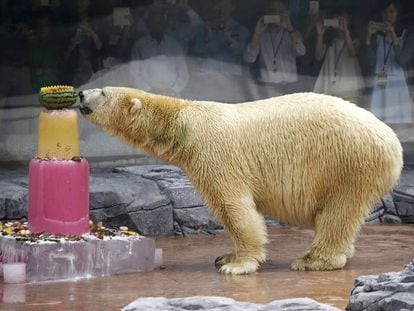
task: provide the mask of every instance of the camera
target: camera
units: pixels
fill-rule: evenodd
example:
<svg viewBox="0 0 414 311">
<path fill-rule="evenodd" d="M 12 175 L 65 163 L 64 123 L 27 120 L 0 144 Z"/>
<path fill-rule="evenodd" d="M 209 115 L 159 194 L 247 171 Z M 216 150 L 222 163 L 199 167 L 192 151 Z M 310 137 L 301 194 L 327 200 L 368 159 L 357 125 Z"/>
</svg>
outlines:
<svg viewBox="0 0 414 311">
<path fill-rule="evenodd" d="M 279 15 L 264 15 L 263 22 L 266 24 L 280 24 L 281 20 L 281 16 Z"/>
<path fill-rule="evenodd" d="M 325 27 L 329 27 L 338 28 L 339 26 L 339 20 L 336 18 L 332 19 L 325 19 L 323 20 L 323 24 Z"/>
<path fill-rule="evenodd" d="M 387 24 L 382 22 L 376 22 L 372 21 L 368 24 L 376 30 L 374 31 L 386 32 L 387 26 Z"/>
</svg>

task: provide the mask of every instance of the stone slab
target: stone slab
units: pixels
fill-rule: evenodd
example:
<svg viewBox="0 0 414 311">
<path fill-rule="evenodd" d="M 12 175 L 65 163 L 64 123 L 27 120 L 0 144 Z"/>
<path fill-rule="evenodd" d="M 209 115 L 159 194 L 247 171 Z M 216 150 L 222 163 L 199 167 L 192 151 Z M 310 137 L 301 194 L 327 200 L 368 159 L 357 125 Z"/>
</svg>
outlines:
<svg viewBox="0 0 414 311">
<path fill-rule="evenodd" d="M 204 310 L 217 311 L 221 310 L 232 311 L 336 311 L 341 310 L 325 304 L 321 304 L 309 298 L 301 298 L 280 300 L 274 301 L 268 304 L 259 304 L 237 301 L 230 298 L 209 296 L 195 296 L 193 297 L 169 299 L 161 297 L 157 297 L 141 298 L 131 303 L 122 309 L 122 311 L 144 311 L 167 310 L 181 311 L 194 310 Z"/>
</svg>

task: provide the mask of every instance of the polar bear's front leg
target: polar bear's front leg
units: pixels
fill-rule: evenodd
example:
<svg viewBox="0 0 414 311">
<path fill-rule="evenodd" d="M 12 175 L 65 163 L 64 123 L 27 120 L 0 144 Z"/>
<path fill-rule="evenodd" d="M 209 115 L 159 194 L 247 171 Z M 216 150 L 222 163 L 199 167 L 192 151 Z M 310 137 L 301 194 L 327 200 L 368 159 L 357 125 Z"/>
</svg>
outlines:
<svg viewBox="0 0 414 311">
<path fill-rule="evenodd" d="M 264 217 L 257 212 L 253 198 L 245 196 L 231 199 L 225 198 L 221 204 L 216 201 L 211 208 L 213 213 L 224 226 L 233 241 L 236 250 L 232 253 L 221 256 L 216 259 L 215 264 L 221 273 L 228 274 L 249 274 L 257 271 L 261 263 L 265 261 L 266 256 L 265 254 L 264 245 L 267 241 L 266 227 Z"/>
</svg>

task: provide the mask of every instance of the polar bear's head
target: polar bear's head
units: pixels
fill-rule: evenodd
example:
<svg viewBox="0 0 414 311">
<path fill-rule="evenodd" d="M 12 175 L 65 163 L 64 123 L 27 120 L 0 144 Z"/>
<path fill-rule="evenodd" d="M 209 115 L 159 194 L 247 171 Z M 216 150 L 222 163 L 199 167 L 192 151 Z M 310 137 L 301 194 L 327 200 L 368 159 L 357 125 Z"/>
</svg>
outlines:
<svg viewBox="0 0 414 311">
<path fill-rule="evenodd" d="M 82 114 L 86 119 L 107 131 L 118 136 L 125 136 L 120 132 L 130 130 L 132 125 L 136 131 L 144 130 L 140 128 L 140 111 L 143 105 L 141 99 L 145 100 L 145 92 L 134 89 L 118 87 L 106 87 L 102 89 L 91 89 L 79 92 L 80 106 L 80 110 Z"/>
<path fill-rule="evenodd" d="M 142 105 L 140 98 L 142 95 L 138 90 L 119 87 L 106 87 L 102 89 L 92 89 L 79 92 L 80 104 L 80 110 L 83 116 L 90 121 L 105 128 L 114 122 L 116 118 L 125 117 L 129 114 L 137 112 Z"/>
<path fill-rule="evenodd" d="M 83 116 L 88 120 L 112 134 L 120 137 L 137 147 L 141 146 L 146 142 L 150 141 L 161 143 L 171 142 L 177 134 L 177 128 L 174 128 L 175 121 L 182 105 L 182 100 L 148 93 L 137 89 L 120 87 L 106 87 L 102 89 L 92 89 L 83 91 L 79 93 L 80 103 L 80 110 Z"/>
</svg>

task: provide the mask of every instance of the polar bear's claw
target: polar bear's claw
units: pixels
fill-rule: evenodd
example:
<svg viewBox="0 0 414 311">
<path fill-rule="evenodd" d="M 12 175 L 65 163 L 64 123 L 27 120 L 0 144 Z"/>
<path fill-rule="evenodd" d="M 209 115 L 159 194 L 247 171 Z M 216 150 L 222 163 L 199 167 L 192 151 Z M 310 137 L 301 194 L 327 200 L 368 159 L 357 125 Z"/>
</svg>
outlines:
<svg viewBox="0 0 414 311">
<path fill-rule="evenodd" d="M 236 256 L 235 255 L 234 253 L 227 253 L 229 254 L 225 254 L 216 258 L 215 262 L 215 266 L 218 270 L 219 269 L 223 266 L 229 263 L 234 261 Z"/>
</svg>

